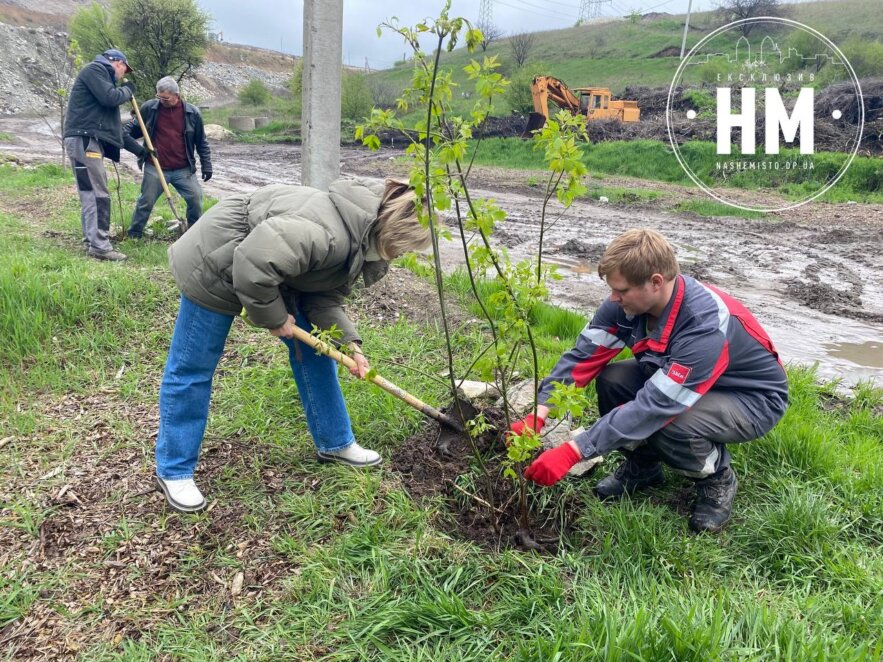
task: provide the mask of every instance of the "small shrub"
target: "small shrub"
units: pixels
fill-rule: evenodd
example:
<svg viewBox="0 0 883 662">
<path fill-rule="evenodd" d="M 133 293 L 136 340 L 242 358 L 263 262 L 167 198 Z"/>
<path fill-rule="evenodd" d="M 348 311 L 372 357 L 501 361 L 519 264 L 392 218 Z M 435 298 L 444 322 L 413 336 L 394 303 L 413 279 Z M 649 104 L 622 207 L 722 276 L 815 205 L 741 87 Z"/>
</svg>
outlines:
<svg viewBox="0 0 883 662">
<path fill-rule="evenodd" d="M 883 42 L 877 41 L 871 41 L 854 37 L 843 44 L 841 49 L 848 59 L 856 74 L 859 78 L 877 76 L 883 71 Z"/>
<path fill-rule="evenodd" d="M 341 119 L 360 120 L 367 118 L 371 113 L 373 102 L 373 96 L 365 75 L 357 73 L 344 72 L 342 76 L 341 101 Z"/>
<path fill-rule="evenodd" d="M 248 105 L 256 106 L 265 104 L 269 102 L 271 98 L 271 94 L 265 83 L 259 79 L 253 79 L 238 92 L 238 98 L 241 103 Z"/>
<path fill-rule="evenodd" d="M 513 112 L 528 113 L 533 112 L 533 101 L 531 89 L 533 78 L 538 75 L 548 75 L 551 67 L 546 63 L 537 61 L 528 64 L 521 68 L 514 71 L 510 78 L 510 83 L 505 92 L 504 97 Z M 554 113 L 554 106 L 549 110 Z"/>
<path fill-rule="evenodd" d="M 302 97 L 303 75 L 303 60 L 298 60 L 295 64 L 292 71 L 292 75 L 287 84 L 288 89 L 292 97 L 291 112 L 292 116 L 296 117 L 300 117 L 302 112 Z"/>
</svg>

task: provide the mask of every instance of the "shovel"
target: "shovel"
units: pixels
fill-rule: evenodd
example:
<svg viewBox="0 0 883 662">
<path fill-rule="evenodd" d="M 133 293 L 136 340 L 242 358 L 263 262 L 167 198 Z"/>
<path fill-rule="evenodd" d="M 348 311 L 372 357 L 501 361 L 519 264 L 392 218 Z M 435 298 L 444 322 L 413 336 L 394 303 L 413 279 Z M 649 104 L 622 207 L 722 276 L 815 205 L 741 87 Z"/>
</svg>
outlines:
<svg viewBox="0 0 883 662">
<path fill-rule="evenodd" d="M 178 228 L 182 234 L 189 228 L 187 221 L 179 216 L 174 204 L 171 192 L 166 181 L 151 140 L 141 115 L 139 106 L 133 95 L 131 102 L 139 125 L 142 133 L 145 145 L 150 151 L 150 155 L 156 171 L 158 175 L 165 195 L 173 214 L 177 220 Z"/>
<path fill-rule="evenodd" d="M 370 380 L 379 387 L 426 415 L 431 417 L 447 427 L 459 432 L 463 432 L 463 427 L 456 420 L 423 402 L 411 394 L 378 375 L 374 375 Z M 294 326 L 294 338 L 310 346 L 318 352 L 327 356 L 349 368 L 353 368 L 357 365 L 353 359 L 322 342 L 304 330 Z"/>
</svg>

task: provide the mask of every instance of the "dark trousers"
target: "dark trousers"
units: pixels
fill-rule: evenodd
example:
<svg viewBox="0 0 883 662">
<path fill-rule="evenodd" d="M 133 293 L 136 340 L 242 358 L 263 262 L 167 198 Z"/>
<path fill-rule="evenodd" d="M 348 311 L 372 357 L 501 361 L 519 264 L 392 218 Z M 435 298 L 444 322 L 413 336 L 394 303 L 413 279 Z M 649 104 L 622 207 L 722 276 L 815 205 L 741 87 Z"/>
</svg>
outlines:
<svg viewBox="0 0 883 662">
<path fill-rule="evenodd" d="M 642 464 L 651 464 L 661 460 L 677 472 L 693 478 L 705 478 L 730 466 L 731 457 L 725 444 L 744 442 L 757 438 L 758 434 L 747 413 L 732 393 L 711 389 L 691 407 L 647 439 L 620 449 L 624 454 Z M 595 380 L 600 413 L 604 415 L 619 406 L 634 399 L 649 377 L 645 376 L 634 359 L 609 364 Z"/>
<path fill-rule="evenodd" d="M 113 249 L 109 239 L 111 208 L 111 202 L 107 186 L 107 174 L 104 164 L 104 152 L 100 141 L 93 138 L 79 137 L 69 137 L 64 139 L 65 148 L 72 164 L 81 204 L 81 224 L 84 244 L 87 250 L 94 252 L 106 252 Z"/>
<path fill-rule="evenodd" d="M 141 237 L 143 233 L 151 212 L 158 198 L 164 193 L 158 173 L 153 165 L 144 163 L 141 192 L 135 207 L 128 231 L 129 237 Z M 193 225 L 200 217 L 202 212 L 202 190 L 197 177 L 188 167 L 179 169 L 163 171 L 167 184 L 174 187 L 185 201 L 187 209 L 186 218 L 189 225 Z"/>
</svg>

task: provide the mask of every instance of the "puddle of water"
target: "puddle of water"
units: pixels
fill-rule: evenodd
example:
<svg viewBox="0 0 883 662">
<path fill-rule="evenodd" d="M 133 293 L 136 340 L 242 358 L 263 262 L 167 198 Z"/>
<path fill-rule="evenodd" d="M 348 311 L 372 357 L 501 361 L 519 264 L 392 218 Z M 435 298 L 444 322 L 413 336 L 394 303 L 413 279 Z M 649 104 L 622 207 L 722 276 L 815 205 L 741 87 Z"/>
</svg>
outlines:
<svg viewBox="0 0 883 662">
<path fill-rule="evenodd" d="M 569 267 L 571 272 L 577 274 L 593 274 L 597 272 L 597 263 L 591 263 L 582 261 L 578 263 Z"/>
<path fill-rule="evenodd" d="M 573 258 L 569 259 L 565 257 L 557 256 L 553 259 L 547 259 L 547 261 L 558 266 L 559 270 L 564 269 L 568 270 L 570 273 L 578 275 L 587 274 L 597 274 L 597 262 L 591 262 L 577 258 Z"/>
<path fill-rule="evenodd" d="M 862 366 L 877 368 L 883 368 L 883 341 L 867 341 L 863 343 L 829 343 L 824 346 L 829 355 L 850 361 Z"/>
</svg>

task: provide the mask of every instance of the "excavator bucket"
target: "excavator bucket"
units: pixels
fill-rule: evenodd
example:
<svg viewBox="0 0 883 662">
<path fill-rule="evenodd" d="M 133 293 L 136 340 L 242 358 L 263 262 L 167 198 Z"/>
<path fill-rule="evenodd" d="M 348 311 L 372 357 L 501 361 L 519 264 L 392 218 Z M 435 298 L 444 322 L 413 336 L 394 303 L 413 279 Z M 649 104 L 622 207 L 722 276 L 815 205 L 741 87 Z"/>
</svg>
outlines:
<svg viewBox="0 0 883 662">
<path fill-rule="evenodd" d="M 521 137 L 524 138 L 530 138 L 533 136 L 533 132 L 542 128 L 546 122 L 546 118 L 542 113 L 532 112 L 529 116 L 527 125 Z"/>
</svg>

